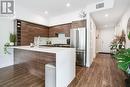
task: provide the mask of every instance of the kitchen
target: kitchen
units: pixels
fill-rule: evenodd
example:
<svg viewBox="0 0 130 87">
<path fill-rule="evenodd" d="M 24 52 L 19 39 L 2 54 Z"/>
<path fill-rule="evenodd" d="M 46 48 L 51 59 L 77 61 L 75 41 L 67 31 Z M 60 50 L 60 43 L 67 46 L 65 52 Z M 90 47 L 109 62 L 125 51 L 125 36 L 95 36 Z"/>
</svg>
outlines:
<svg viewBox="0 0 130 87">
<path fill-rule="evenodd" d="M 46 21 L 45 17 L 48 14 L 44 14 L 44 16 L 40 16 L 40 13 L 36 12 L 31 12 L 30 7 L 25 8 L 27 6 L 23 7 L 21 3 L 27 4 L 22 1 L 16 1 L 16 8 L 15 6 L 16 12 L 15 17 L 10 16 L 8 19 L 4 18 L 1 20 L 6 21 L 1 23 L 1 25 L 5 25 L 5 26 L 2 27 L 8 30 L 8 31 L 16 34 L 17 38 L 15 45 L 18 45 L 14 47 L 9 47 L 8 51 L 12 54 L 4 54 L 0 55 L 3 59 L 1 62 L 3 61 L 5 63 L 1 63 L 0 67 L 3 69 L 8 69 L 8 68 L 5 67 L 9 67 L 9 71 L 14 72 L 11 70 L 20 71 L 21 67 L 24 66 L 24 67 L 21 71 L 21 76 L 22 81 L 26 76 L 24 78 L 22 71 L 27 70 L 29 74 L 27 74 L 28 75 L 32 74 L 31 75 L 30 79 L 39 79 L 39 77 L 43 77 L 42 79 L 42 83 L 38 85 L 46 85 L 46 77 L 45 64 L 54 63 L 54 68 L 56 65 L 56 74 L 53 76 L 57 75 L 55 81 L 56 87 L 65 87 L 71 83 L 74 79 L 76 75 L 76 52 L 77 54 L 78 60 L 77 65 L 89 67 L 92 63 L 93 57 L 94 59 L 94 51 L 90 59 L 90 51 L 88 51 L 90 46 L 89 27 L 91 21 L 91 26 L 95 26 L 93 21 L 88 12 L 86 16 L 86 13 L 84 9 L 83 9 L 70 13 L 64 14 L 66 15 L 57 16 L 53 18 L 50 20 L 50 24 L 48 24 L 48 18 Z M 13 80 L 17 83 L 16 86 L 23 83 L 23 82 L 19 83 L 19 79 L 18 81 L 17 74 L 15 78 L 12 77 L 14 73 L 10 73 L 11 76 L 7 77 L 9 73 L 3 74 L 0 75 L 5 78 L 1 80 L 6 82 L 6 78 L 9 79 L 7 78 L 12 78 L 11 82 L 13 79 L 17 78 L 16 80 Z M 35 83 L 36 82 L 30 80 L 29 84 L 26 80 L 23 81 L 26 81 L 25 87 L 32 84 L 36 87 L 37 82 L 41 82 L 41 80 L 39 80 Z M 1 44 L 2 48 L 6 42 L 8 42 L 9 37 L 9 33 L 5 38 Z M 81 36 L 82 34 L 84 38 L 80 42 L 79 36 Z M 8 84 L 5 86 L 8 86 L 12 83 L 1 83 L 1 85 Z M 35 3 L 32 3 L 32 5 L 36 3 L 41 4 L 39 3 L 34 1 Z M 86 6 L 86 5 L 83 1 L 81 4 L 85 4 L 85 5 L 82 6 Z M 6 26 L 5 24 L 7 24 L 11 26 Z M 20 65 L 19 64 L 23 63 L 23 65 L 18 66 Z M 58 49 L 57 46 L 61 46 Z M 79 49 L 81 46 L 82 50 Z M 13 87 L 16 85 L 12 84 Z M 12 66 L 15 64 L 17 66 Z M 4 71 L 5 70 L 1 70 L 1 72 Z M 96 38 L 92 38 L 90 39 L 95 39 Z M 78 42 L 78 45 L 75 44 Z M 77 8 L 81 8 L 81 5 L 80 7 Z M 92 48 L 94 45 L 93 43 Z M 15 72 L 18 73 L 19 75 L 19 72 Z M 41 6 L 43 6 L 42 3 Z M 94 27 L 93 30 L 94 32 Z M 77 41 L 76 43 L 74 42 Z M 33 59 L 35 60 L 30 60 Z"/>
<path fill-rule="evenodd" d="M 2 29 L 0 40 L 0 79 L 0 86 L 11 87 L 45 87 L 70 87 L 68 86 L 75 87 L 93 87 L 94 83 L 98 84 L 98 81 L 103 80 L 97 78 L 99 72 L 95 72 L 102 70 L 102 67 L 108 67 L 107 63 L 102 66 L 98 63 L 101 63 L 106 60 L 95 62 L 98 53 L 97 49 L 98 45 L 97 41 L 99 36 L 97 33 L 97 28 L 98 23 L 94 21 L 101 15 L 92 17 L 94 13 L 97 12 L 95 15 L 99 12 L 113 8 L 115 3 L 114 0 L 83 0 L 81 3 L 81 0 L 69 0 L 71 1 L 59 0 L 55 1 L 49 0 L 46 1 L 16 0 L 14 4 L 15 4 L 15 10 L 14 14 L 0 15 L 0 28 Z M 12 44 L 10 40 L 10 34 L 16 35 L 16 40 L 13 44 L 15 46 L 10 45 Z M 84 77 L 84 79 L 88 79 L 92 79 L 92 84 L 90 80 L 86 80 L 82 81 Z M 104 13 L 102 13 L 102 18 L 104 21 Z M 6 50 L 2 48 L 7 46 Z M 88 85 L 83 85 L 82 82 L 86 84 Z M 4 54 L 4 52 L 5 51 L 8 53 Z M 94 76 L 95 79 L 93 79 L 93 74 Z M 87 86 L 91 85 L 93 86 Z M 74 86 L 77 85 L 79 86 Z"/>
<path fill-rule="evenodd" d="M 56 87 L 66 86 L 74 79 L 75 75 L 75 69 L 76 53 L 74 48 L 76 47 L 70 48 L 71 47 L 70 43 L 72 40 L 73 34 L 70 35 L 71 30 L 72 29 L 84 28 L 85 29 L 86 24 L 85 20 L 77 21 L 70 23 L 59 25 L 49 27 L 36 24 L 21 20 L 15 20 L 16 24 L 17 32 L 17 45 L 13 47 L 10 47 L 14 49 L 14 64 L 19 64 L 24 63 L 25 67 L 27 67 L 30 73 L 38 77 L 44 77 L 45 79 L 45 85 L 46 87 L 50 87 L 51 86 L 47 86 L 51 83 L 46 83 L 47 79 L 46 81 L 47 76 L 45 72 L 47 72 L 46 69 L 46 65 L 50 63 L 56 64 Z M 78 56 L 79 60 L 77 61 L 81 61 L 78 63 L 81 64 L 86 61 L 84 60 L 81 60 L 84 55 L 86 54 L 80 53 L 80 50 L 78 46 L 79 52 L 78 52 L 80 55 Z M 61 76 L 60 73 L 65 74 L 66 72 L 66 76 L 65 78 L 62 74 Z M 33 64 L 37 65 L 37 69 L 34 65 Z M 61 70 L 63 69 L 66 69 L 66 71 Z M 72 38 L 70 42 L 70 37 L 70 36 Z M 87 66 L 85 64 L 81 66 Z M 82 34 L 83 34 L 83 32 L 79 33 Z M 77 44 L 72 43 L 74 44 L 73 46 Z M 49 55 L 53 55 L 54 56 L 49 56 Z M 41 69 L 42 66 L 44 66 L 43 68 Z M 45 66 L 45 68 L 43 71 L 43 69 Z M 75 38 L 74 38 L 75 40 L 77 39 Z M 82 45 L 84 43 L 83 41 Z M 85 34 L 84 37 L 85 39 Z M 56 48 L 59 47 L 61 48 Z M 54 53 L 56 54 L 51 54 Z M 64 62 L 63 64 L 61 63 Z M 61 84 L 58 83 L 60 82 Z M 30 48 L 29 46 L 30 44 Z M 39 55 L 37 55 L 38 53 Z M 81 57 L 79 56 L 81 55 Z M 83 58 L 85 59 L 85 57 Z M 36 52 L 33 52 L 34 51 Z M 39 53 L 40 51 L 40 54 Z M 42 52 L 44 53 L 41 53 Z M 22 56 L 23 55 L 25 56 Z M 31 62 L 32 61 L 34 62 Z"/>
<path fill-rule="evenodd" d="M 86 27 L 86 21 L 84 20 L 75 21 L 71 23 L 64 24 L 53 26 L 50 27 L 34 23 L 26 21 L 20 20 L 21 19 L 16 19 L 15 21 L 14 19 L 15 27 L 15 32 L 17 36 L 15 46 L 8 47 L 8 50 L 13 50 L 14 53 L 12 53 L 14 57 L 14 67 L 19 67 L 24 66 L 30 74 L 44 80 L 43 85 L 44 83 L 45 87 L 50 87 L 49 85 L 50 83 L 54 86 L 53 82 L 56 81 L 55 86 L 56 84 L 56 87 L 60 87 L 69 85 L 74 78 L 75 77 L 76 69 L 76 53 L 75 47 L 76 43 L 72 42 L 73 41 L 72 39 L 75 41 L 77 36 L 76 35 L 74 39 L 73 36 L 72 36 L 75 31 L 72 32 L 71 30 L 79 29 L 80 32 L 80 28 L 86 30 L 85 25 Z M 54 81 L 48 81 L 46 80 L 48 76 L 48 72 L 46 70 L 47 63 L 50 66 L 49 64 L 54 64 L 54 65 L 56 68 L 55 74 L 56 76 Z M 84 52 L 80 54 L 80 48 L 78 54 L 79 54 L 78 58 L 79 64 L 77 61 L 77 65 L 86 66 L 85 61 L 85 52 Z M 79 31 L 79 34 L 83 34 L 85 39 L 85 37 L 86 35 L 82 32 L 80 33 Z M 64 77 L 63 75 L 60 75 L 61 73 L 67 76 Z M 63 69 L 66 69 L 66 71 L 61 70 Z M 85 40 L 82 44 L 84 43 L 85 45 Z M 84 58 L 84 60 L 80 60 L 83 58 Z M 72 47 L 73 44 L 73 48 L 70 47 Z M 58 83 L 60 82 L 61 84 Z M 3 84 L 2 82 L 1 85 Z M 71 36 L 70 34 L 71 32 Z"/>
</svg>

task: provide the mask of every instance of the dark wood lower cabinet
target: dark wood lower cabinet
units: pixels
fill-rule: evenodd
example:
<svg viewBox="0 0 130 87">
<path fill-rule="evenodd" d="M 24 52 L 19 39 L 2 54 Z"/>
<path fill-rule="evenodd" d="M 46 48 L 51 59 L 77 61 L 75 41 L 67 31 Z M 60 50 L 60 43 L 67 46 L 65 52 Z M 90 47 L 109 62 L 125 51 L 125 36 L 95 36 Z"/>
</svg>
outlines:
<svg viewBox="0 0 130 87">
<path fill-rule="evenodd" d="M 43 52 L 31 51 L 25 50 L 15 49 L 14 62 L 16 64 L 24 64 L 27 69 L 30 73 L 31 74 L 36 76 L 42 79 L 43 79 L 43 78 L 45 74 L 44 72 L 45 70 L 44 71 L 45 64 L 50 63 L 55 63 L 56 59 L 56 54 L 54 53 L 47 53 Z"/>
</svg>

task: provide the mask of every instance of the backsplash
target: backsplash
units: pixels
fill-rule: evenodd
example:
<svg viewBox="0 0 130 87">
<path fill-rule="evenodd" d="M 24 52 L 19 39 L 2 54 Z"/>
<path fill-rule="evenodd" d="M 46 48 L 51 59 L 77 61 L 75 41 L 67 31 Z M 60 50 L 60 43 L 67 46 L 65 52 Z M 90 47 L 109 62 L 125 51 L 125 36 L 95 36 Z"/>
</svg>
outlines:
<svg viewBox="0 0 130 87">
<path fill-rule="evenodd" d="M 39 44 L 40 45 L 46 45 L 46 44 L 49 39 L 50 38 L 44 37 L 40 37 L 39 41 L 40 39 Z M 38 37 L 34 37 L 34 44 L 36 42 Z"/>
<path fill-rule="evenodd" d="M 46 45 L 47 43 L 47 41 L 51 41 L 51 44 L 67 44 L 67 39 L 70 39 L 70 37 L 61 37 L 63 38 L 57 37 L 49 37 L 51 38 L 44 37 L 40 37 L 40 41 L 39 44 L 42 45 Z M 34 43 L 37 38 L 36 36 L 34 39 Z"/>
<path fill-rule="evenodd" d="M 53 43 L 51 44 L 67 44 L 67 39 L 70 39 L 70 37 L 58 38 L 60 37 L 53 37 L 48 39 Z"/>
</svg>

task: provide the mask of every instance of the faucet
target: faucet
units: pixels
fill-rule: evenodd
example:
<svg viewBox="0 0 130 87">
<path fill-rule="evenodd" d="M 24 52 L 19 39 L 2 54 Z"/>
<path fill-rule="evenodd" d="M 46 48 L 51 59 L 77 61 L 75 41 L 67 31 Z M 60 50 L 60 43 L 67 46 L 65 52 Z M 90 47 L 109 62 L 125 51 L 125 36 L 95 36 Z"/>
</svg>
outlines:
<svg viewBox="0 0 130 87">
<path fill-rule="evenodd" d="M 39 47 L 40 43 L 40 36 L 39 36 L 35 39 L 35 43 L 34 41 L 36 47 Z"/>
</svg>

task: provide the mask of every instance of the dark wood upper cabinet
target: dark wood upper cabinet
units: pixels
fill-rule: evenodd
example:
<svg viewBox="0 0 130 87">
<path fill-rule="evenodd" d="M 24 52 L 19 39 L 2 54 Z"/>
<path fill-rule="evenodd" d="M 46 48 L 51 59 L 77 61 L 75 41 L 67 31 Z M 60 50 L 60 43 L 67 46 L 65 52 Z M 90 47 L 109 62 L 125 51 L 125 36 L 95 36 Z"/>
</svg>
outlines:
<svg viewBox="0 0 130 87">
<path fill-rule="evenodd" d="M 70 37 L 70 29 L 77 28 L 86 27 L 86 20 L 77 20 L 79 21 L 74 21 L 71 23 L 64 24 L 60 25 L 53 26 L 49 28 L 49 37 L 57 37 L 57 34 L 60 33 L 65 33 L 66 38 L 67 37 Z"/>
<path fill-rule="evenodd" d="M 48 27 L 41 25 L 29 22 L 18 20 L 14 20 L 16 21 L 17 35 L 17 45 L 29 45 L 29 44 L 34 42 L 34 37 L 39 37 L 37 36 L 44 37 L 48 37 L 49 35 L 49 27 Z"/>
<path fill-rule="evenodd" d="M 49 37 L 57 37 L 57 34 L 60 33 L 64 33 L 66 37 L 69 37 L 70 35 L 71 23 L 67 23 L 67 24 L 58 25 L 54 26 L 51 26 L 49 29 Z"/>
<path fill-rule="evenodd" d="M 75 28 L 87 27 L 86 26 L 86 20 L 80 20 L 78 21 L 73 21 L 71 27 L 72 25 L 72 29 Z"/>
<path fill-rule="evenodd" d="M 34 37 L 39 37 L 37 36 L 44 37 L 57 37 L 59 33 L 64 33 L 65 35 L 65 37 L 70 37 L 70 29 L 84 27 L 86 27 L 86 21 L 84 20 L 77 21 L 73 21 L 72 23 L 63 24 L 49 27 L 47 26 L 37 24 L 21 20 L 18 19 L 16 20 L 15 21 L 17 33 L 17 45 L 29 45 L 29 44 L 34 42 Z"/>
</svg>

